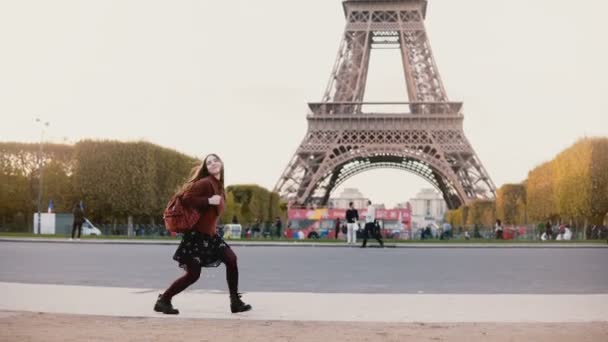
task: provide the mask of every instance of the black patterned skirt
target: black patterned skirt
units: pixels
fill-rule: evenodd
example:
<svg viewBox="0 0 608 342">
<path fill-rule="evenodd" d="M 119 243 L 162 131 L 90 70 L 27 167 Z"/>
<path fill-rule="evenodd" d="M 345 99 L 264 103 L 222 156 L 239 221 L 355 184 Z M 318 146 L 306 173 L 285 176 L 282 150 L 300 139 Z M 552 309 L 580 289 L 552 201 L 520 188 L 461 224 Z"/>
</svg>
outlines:
<svg viewBox="0 0 608 342">
<path fill-rule="evenodd" d="M 224 252 L 223 248 L 230 248 L 228 244 L 217 234 L 213 235 L 204 234 L 197 231 L 191 231 L 183 234 L 182 240 L 172 258 L 179 263 L 179 266 L 185 269 L 193 260 L 198 263 L 203 267 L 218 267 L 222 262 L 221 258 Z"/>
</svg>

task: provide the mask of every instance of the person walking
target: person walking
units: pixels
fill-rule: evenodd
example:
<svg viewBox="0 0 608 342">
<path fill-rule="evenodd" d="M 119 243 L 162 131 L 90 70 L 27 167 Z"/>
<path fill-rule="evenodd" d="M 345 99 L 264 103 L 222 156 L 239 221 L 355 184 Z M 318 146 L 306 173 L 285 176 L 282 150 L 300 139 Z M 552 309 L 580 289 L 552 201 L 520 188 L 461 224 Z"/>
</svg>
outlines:
<svg viewBox="0 0 608 342">
<path fill-rule="evenodd" d="M 548 240 L 552 240 L 553 237 L 552 226 L 550 222 L 551 221 L 547 221 L 546 226 L 545 224 L 545 229 L 546 239 Z"/>
<path fill-rule="evenodd" d="M 340 220 L 339 218 L 336 219 L 335 230 L 335 237 L 336 241 L 338 239 L 339 233 L 341 227 Z"/>
<path fill-rule="evenodd" d="M 347 223 L 347 244 L 356 244 L 356 232 L 358 229 L 358 223 L 359 217 L 357 209 L 354 208 L 354 202 L 349 202 L 349 208 L 346 212 L 345 218 Z"/>
<path fill-rule="evenodd" d="M 275 226 L 275 231 L 276 237 L 280 239 L 282 236 L 282 222 L 279 216 L 276 217 Z"/>
<path fill-rule="evenodd" d="M 224 183 L 224 164 L 216 154 L 208 154 L 200 166 L 194 169 L 191 176 L 178 193 L 182 200 L 183 205 L 200 211 L 200 218 L 190 231 L 183 234 L 182 240 L 173 257 L 186 272 L 183 276 L 174 281 L 163 293 L 159 295 L 154 307 L 155 311 L 167 314 L 179 314 L 179 310 L 173 307 L 171 301 L 173 297 L 184 290 L 199 279 L 203 267 L 216 267 L 223 263 L 226 267 L 226 278 L 229 290 L 230 300 L 230 309 L 232 313 L 244 312 L 251 310 L 252 306 L 244 303 L 238 290 L 238 281 L 239 277 L 236 255 L 229 245 L 219 236 L 216 230 L 216 224 L 223 211 L 225 202 Z"/>
<path fill-rule="evenodd" d="M 374 236 L 379 243 L 382 248 L 384 247 L 383 241 L 382 241 L 380 233 L 379 225 L 376 220 L 375 215 L 375 207 L 372 206 L 372 202 L 368 199 L 368 207 L 365 216 L 365 226 L 363 243 L 360 247 L 365 249 L 367 241 L 370 236 Z"/>
<path fill-rule="evenodd" d="M 503 239 L 503 230 L 504 230 L 500 219 L 497 219 L 495 225 L 495 238 L 498 239 Z"/>
<path fill-rule="evenodd" d="M 70 240 L 73 240 L 75 236 L 76 230 L 77 232 L 77 239 L 80 240 L 82 228 L 82 226 L 84 222 L 84 211 L 78 202 L 74 205 L 72 212 L 73 214 L 73 224 L 71 236 Z"/>
</svg>

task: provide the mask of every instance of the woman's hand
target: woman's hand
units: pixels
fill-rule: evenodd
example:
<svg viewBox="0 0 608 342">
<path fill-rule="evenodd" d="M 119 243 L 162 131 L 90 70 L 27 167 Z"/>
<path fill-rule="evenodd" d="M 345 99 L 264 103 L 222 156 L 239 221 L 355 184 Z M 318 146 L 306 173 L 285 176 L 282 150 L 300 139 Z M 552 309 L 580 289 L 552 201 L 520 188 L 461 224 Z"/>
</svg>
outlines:
<svg viewBox="0 0 608 342">
<path fill-rule="evenodd" d="M 221 200 L 221 196 L 217 195 L 214 195 L 208 199 L 209 204 L 212 205 L 219 205 Z"/>
</svg>

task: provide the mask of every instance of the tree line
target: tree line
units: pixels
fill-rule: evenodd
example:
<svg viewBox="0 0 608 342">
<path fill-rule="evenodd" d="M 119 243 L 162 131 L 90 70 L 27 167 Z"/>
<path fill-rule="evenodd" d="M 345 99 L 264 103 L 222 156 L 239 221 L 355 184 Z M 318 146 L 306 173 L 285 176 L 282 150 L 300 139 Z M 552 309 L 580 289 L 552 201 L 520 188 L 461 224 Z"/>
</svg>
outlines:
<svg viewBox="0 0 608 342">
<path fill-rule="evenodd" d="M 32 214 L 37 211 L 39 162 L 43 164 L 42 211 L 46 212 L 48 201 L 53 200 L 55 212 L 70 212 L 74 204 L 82 200 L 88 217 L 95 222 L 122 224 L 132 217 L 134 223 L 153 224 L 162 222 L 162 212 L 170 196 L 182 185 L 193 168 L 202 161 L 176 151 L 146 142 L 131 142 L 83 140 L 73 145 L 59 144 L 45 144 L 43 153 L 39 160 L 39 145 L 35 143 L 0 142 L 0 227 L 12 227 L 26 232 L 31 226 Z M 506 184 L 497 189 L 496 201 L 477 201 L 446 213 L 446 220 L 455 226 L 476 225 L 491 226 L 497 217 L 507 224 L 523 224 L 550 221 L 570 222 L 578 226 L 604 223 L 608 210 L 608 138 L 584 138 L 560 153 L 553 159 L 531 170 L 526 180 L 517 184 Z M 268 224 L 278 217 L 285 219 L 287 207 L 276 194 L 256 185 L 231 185 L 226 188 L 226 208 L 221 222 L 227 223 L 235 221 L 247 225 L 255 223 Z"/>
<path fill-rule="evenodd" d="M 202 160 L 147 142 L 132 142 L 83 140 L 73 145 L 59 144 L 45 144 L 42 156 L 39 155 L 39 145 L 35 143 L 0 142 L 0 227 L 8 227 L 16 230 L 27 231 L 31 228 L 33 213 L 37 212 L 39 181 L 39 162 L 43 165 L 42 211 L 46 213 L 49 200 L 53 201 L 55 212 L 71 212 L 75 203 L 83 202 L 86 214 L 93 222 L 108 224 L 125 224 L 131 218 L 133 223 L 148 224 L 162 223 L 162 213 L 169 199 L 186 180 L 192 169 L 200 164 Z M 285 205 L 281 206 L 278 195 L 256 185 L 232 185 L 227 187 L 226 206 L 222 221 L 226 223 L 236 220 L 240 222 L 270 222 L 277 216 L 285 217 Z"/>
<path fill-rule="evenodd" d="M 553 159 L 538 166 L 529 172 L 526 180 L 517 184 L 506 184 L 498 188 L 495 201 L 477 201 L 446 213 L 446 220 L 455 226 L 474 225 L 491 226 L 497 218 L 507 224 L 521 224 L 547 222 L 565 222 L 580 227 L 605 224 L 608 219 L 608 138 L 583 138 L 560 153 Z"/>
</svg>

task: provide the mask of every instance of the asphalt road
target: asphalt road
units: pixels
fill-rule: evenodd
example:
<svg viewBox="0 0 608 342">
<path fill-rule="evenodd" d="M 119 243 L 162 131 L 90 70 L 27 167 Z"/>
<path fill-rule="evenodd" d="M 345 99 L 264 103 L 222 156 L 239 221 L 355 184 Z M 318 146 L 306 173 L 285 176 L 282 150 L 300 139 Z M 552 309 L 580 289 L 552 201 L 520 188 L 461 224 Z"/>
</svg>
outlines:
<svg viewBox="0 0 608 342">
<path fill-rule="evenodd" d="M 240 290 L 245 291 L 343 293 L 523 294 L 608 294 L 608 249 L 578 248 L 388 248 L 279 247 L 235 246 L 240 272 Z M 124 245 L 102 244 L 0 242 L 0 282 L 13 282 L 163 289 L 182 273 L 172 258 L 176 245 Z M 192 286 L 193 289 L 226 290 L 224 265 L 214 269 L 204 269 L 200 280 Z"/>
</svg>

